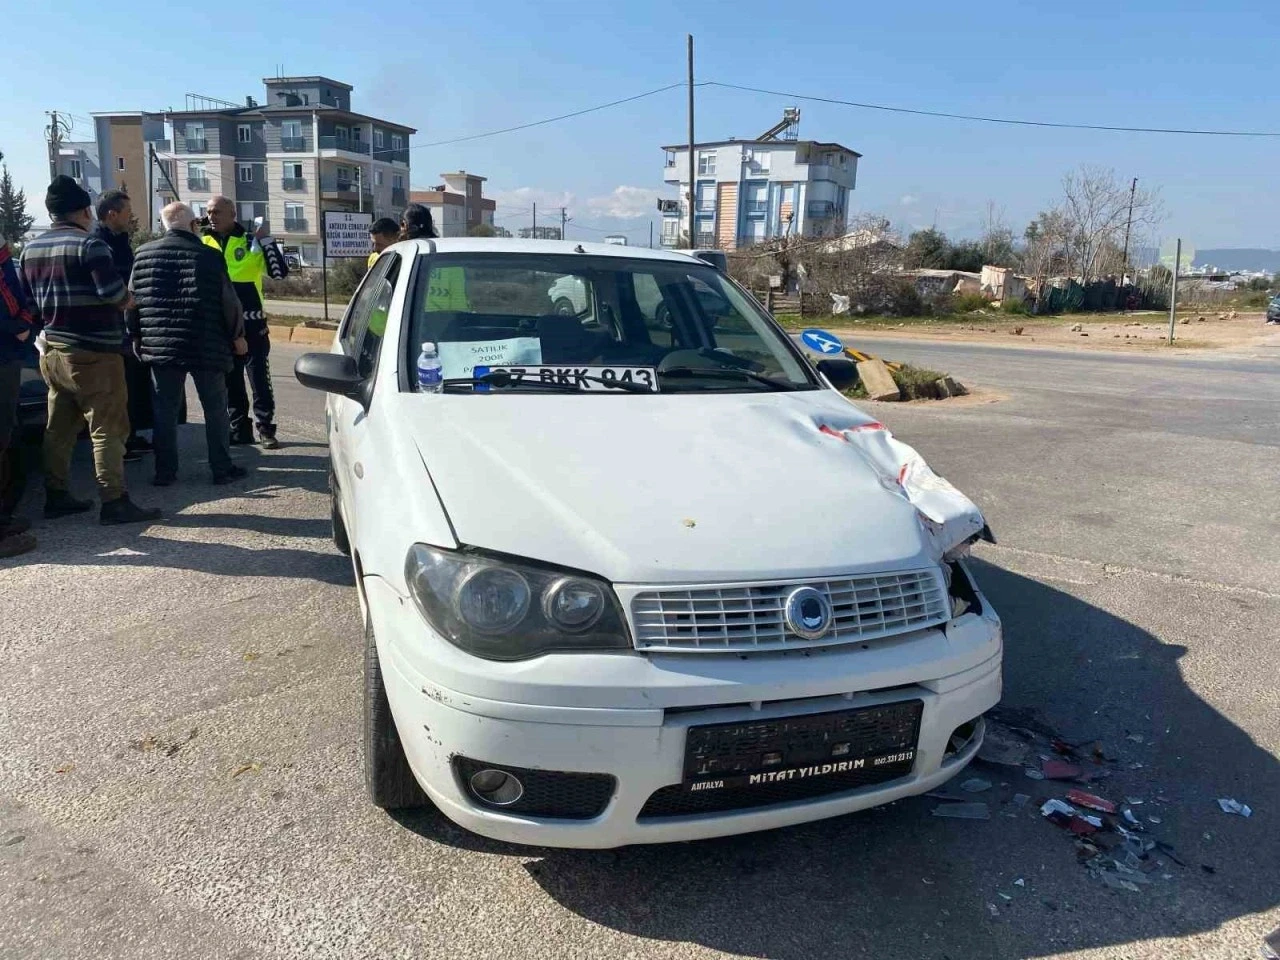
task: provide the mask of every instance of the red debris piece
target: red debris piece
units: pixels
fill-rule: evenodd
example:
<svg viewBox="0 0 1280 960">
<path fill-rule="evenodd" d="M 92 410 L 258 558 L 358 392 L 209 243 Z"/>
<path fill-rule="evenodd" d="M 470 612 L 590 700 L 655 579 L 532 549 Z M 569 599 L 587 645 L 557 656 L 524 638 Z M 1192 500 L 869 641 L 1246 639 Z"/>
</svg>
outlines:
<svg viewBox="0 0 1280 960">
<path fill-rule="evenodd" d="M 1087 836 L 1096 833 L 1099 829 L 1092 824 L 1078 817 L 1072 817 L 1067 825 L 1070 832 L 1078 836 Z"/>
<path fill-rule="evenodd" d="M 1078 765 L 1059 760 L 1046 760 L 1042 766 L 1042 773 L 1046 779 L 1059 780 L 1074 780 L 1081 776 L 1083 771 Z"/>
<path fill-rule="evenodd" d="M 1066 793 L 1067 798 L 1072 804 L 1108 814 L 1114 814 L 1117 808 L 1114 803 L 1101 797 L 1073 788 Z"/>
</svg>

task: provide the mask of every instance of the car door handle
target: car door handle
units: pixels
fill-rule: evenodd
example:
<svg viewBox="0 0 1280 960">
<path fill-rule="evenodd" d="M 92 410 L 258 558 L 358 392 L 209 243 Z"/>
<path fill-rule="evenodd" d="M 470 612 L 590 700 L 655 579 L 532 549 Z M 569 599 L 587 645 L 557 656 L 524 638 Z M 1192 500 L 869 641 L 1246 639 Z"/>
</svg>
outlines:
<svg viewBox="0 0 1280 960">
<path fill-rule="evenodd" d="M 356 462 L 353 467 L 353 471 L 356 477 L 362 479 L 364 475 L 364 470 L 362 465 L 360 462 Z"/>
</svg>

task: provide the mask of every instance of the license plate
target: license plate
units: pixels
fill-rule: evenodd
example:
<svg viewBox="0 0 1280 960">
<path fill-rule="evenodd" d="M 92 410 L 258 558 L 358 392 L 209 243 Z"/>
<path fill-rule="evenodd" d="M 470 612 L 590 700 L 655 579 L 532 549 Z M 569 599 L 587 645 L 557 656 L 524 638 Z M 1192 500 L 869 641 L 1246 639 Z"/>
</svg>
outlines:
<svg viewBox="0 0 1280 960">
<path fill-rule="evenodd" d="M 867 772 L 884 774 L 874 779 L 889 779 L 909 773 L 915 759 L 923 701 L 914 700 L 849 710 L 764 720 L 690 727 L 687 737 L 682 788 L 689 792 L 745 787 L 765 787 L 786 782 Z"/>
<path fill-rule="evenodd" d="M 502 370 L 512 377 L 513 385 L 518 385 L 521 381 L 534 380 L 575 386 L 585 392 L 616 392 L 624 388 L 614 387 L 613 383 L 639 384 L 652 392 L 659 392 L 656 369 L 652 367 L 628 366 L 550 365 L 494 365 L 482 368 L 486 374 Z M 475 375 L 480 376 L 481 368 L 476 368 Z"/>
</svg>

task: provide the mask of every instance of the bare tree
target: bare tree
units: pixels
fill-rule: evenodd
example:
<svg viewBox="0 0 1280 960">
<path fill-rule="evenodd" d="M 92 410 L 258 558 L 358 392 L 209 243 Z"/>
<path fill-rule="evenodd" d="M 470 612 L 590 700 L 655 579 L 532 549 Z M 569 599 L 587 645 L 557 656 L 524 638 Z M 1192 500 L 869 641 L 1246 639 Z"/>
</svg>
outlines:
<svg viewBox="0 0 1280 960">
<path fill-rule="evenodd" d="M 980 244 L 985 263 L 998 266 L 1015 266 L 1017 257 L 1014 245 L 1014 234 L 1006 222 L 1003 208 L 997 208 L 994 200 L 988 200 L 984 216 Z"/>
<path fill-rule="evenodd" d="M 1065 219 L 1068 270 L 1085 282 L 1112 272 L 1123 272 L 1126 265 L 1121 263 L 1126 224 L 1129 220 L 1131 197 L 1129 183 L 1120 180 L 1113 169 L 1085 164 L 1065 175 L 1062 182 L 1063 200 L 1060 211 Z M 1157 191 L 1141 189 L 1132 193 L 1132 218 L 1131 245 L 1136 237 L 1145 235 L 1163 219 L 1163 206 Z"/>
</svg>

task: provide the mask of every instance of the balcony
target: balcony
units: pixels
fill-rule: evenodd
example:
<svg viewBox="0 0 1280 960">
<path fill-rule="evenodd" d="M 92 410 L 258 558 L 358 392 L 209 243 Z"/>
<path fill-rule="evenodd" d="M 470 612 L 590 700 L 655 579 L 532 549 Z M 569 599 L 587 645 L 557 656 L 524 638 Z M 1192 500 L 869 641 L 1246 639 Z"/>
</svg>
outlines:
<svg viewBox="0 0 1280 960">
<path fill-rule="evenodd" d="M 281 141 L 281 150 L 285 152 L 304 152 L 306 149 L 306 142 L 305 137 L 297 136 L 299 137 L 282 136 Z"/>
<path fill-rule="evenodd" d="M 185 139 L 186 152 L 199 154 L 208 153 L 208 142 L 206 138 L 193 138 L 189 137 Z"/>
<path fill-rule="evenodd" d="M 321 177 L 321 193 L 324 199 L 340 200 L 355 203 L 359 202 L 361 191 L 366 201 L 371 207 L 373 195 L 369 185 L 364 185 L 363 190 L 359 190 L 357 182 L 353 179 L 329 175 Z"/>
<path fill-rule="evenodd" d="M 308 226 L 308 222 L 306 218 L 298 217 L 285 217 L 283 222 L 285 232 L 293 233 L 298 232 L 303 233 L 307 232 Z"/>
<path fill-rule="evenodd" d="M 749 214 L 762 214 L 767 213 L 768 207 L 768 200 L 748 200 L 745 205 L 745 212 Z"/>
<path fill-rule="evenodd" d="M 819 219 L 828 218 L 834 215 L 835 211 L 835 204 L 831 201 L 810 201 L 807 206 L 807 216 Z"/>
<path fill-rule="evenodd" d="M 188 176 L 187 185 L 189 189 L 198 191 L 207 192 L 210 190 L 210 183 L 207 177 Z"/>
<path fill-rule="evenodd" d="M 282 189 L 286 191 L 304 191 L 306 188 L 306 182 L 305 178 L 299 177 L 283 177 L 281 183 Z"/>
<path fill-rule="evenodd" d="M 366 156 L 370 155 L 370 147 L 369 143 L 347 137 L 327 136 L 320 136 L 318 140 L 319 150 L 336 150 L 359 154 Z"/>
<path fill-rule="evenodd" d="M 407 191 L 402 188 L 395 188 L 393 187 L 391 191 L 391 202 L 393 206 L 400 207 L 404 207 L 407 203 Z"/>
</svg>

